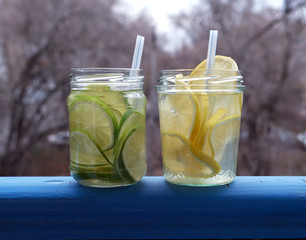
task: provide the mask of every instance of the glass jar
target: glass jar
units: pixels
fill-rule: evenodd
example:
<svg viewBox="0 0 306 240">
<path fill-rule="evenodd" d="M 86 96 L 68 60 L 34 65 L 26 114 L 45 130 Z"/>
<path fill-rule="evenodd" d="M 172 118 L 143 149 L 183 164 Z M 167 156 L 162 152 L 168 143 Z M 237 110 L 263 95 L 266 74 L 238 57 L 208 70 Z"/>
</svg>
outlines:
<svg viewBox="0 0 306 240">
<path fill-rule="evenodd" d="M 69 122 L 70 156 L 70 169 L 72 177 L 79 183 L 86 186 L 97 187 L 111 187 L 131 185 L 138 182 L 145 174 L 147 169 L 146 160 L 146 127 L 145 123 L 146 119 L 145 113 L 146 103 L 146 98 L 142 91 L 144 77 L 141 70 L 112 68 L 77 68 L 71 70 L 70 78 L 71 80 L 71 92 L 68 98 Z"/>
<path fill-rule="evenodd" d="M 245 89 L 240 71 L 220 70 L 215 70 L 207 72 L 207 70 L 186 69 L 184 70 L 166 70 L 162 71 L 159 80 L 160 85 L 156 87 L 158 94 L 163 163 L 164 175 L 167 181 L 176 184 L 195 186 L 210 186 L 227 184 L 233 181 L 236 175 L 236 169 L 243 92 Z"/>
</svg>

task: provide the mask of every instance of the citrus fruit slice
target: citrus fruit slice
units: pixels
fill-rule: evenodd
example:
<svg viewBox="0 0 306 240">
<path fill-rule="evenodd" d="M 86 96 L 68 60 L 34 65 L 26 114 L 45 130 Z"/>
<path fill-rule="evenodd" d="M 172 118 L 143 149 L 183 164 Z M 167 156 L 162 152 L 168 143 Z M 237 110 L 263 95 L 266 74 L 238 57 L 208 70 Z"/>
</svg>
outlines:
<svg viewBox="0 0 306 240">
<path fill-rule="evenodd" d="M 209 167 L 214 174 L 218 174 L 219 173 L 221 169 L 220 165 L 215 159 L 208 155 L 204 152 L 199 150 L 185 137 L 177 133 L 169 132 L 163 132 L 162 135 L 167 135 L 171 136 L 176 137 L 184 144 L 189 152 L 195 159 L 201 163 L 205 164 L 208 168 Z M 193 164 L 188 163 L 187 165 L 191 166 L 189 167 L 191 168 L 195 168 L 197 167 Z"/>
<path fill-rule="evenodd" d="M 225 56 L 217 55 L 216 57 L 215 55 L 215 60 L 214 67 L 211 72 L 206 69 L 207 65 L 207 59 L 206 59 L 199 64 L 190 75 L 191 79 L 190 84 L 192 85 L 203 84 L 207 84 L 207 81 L 214 84 L 231 85 L 236 85 L 237 79 L 237 74 L 238 68 L 237 64 L 232 58 Z"/>
<path fill-rule="evenodd" d="M 207 107 L 201 111 L 202 119 L 201 124 L 200 131 L 198 131 L 197 139 L 195 144 L 198 149 L 203 149 L 204 140 L 207 138 L 207 132 L 222 116 L 223 118 L 242 113 L 241 112 L 241 105 L 239 101 L 240 95 L 236 94 L 209 94 L 206 99 L 198 99 L 199 104 L 206 105 Z M 209 77 L 212 75 L 216 75 L 212 80 L 208 80 L 214 83 L 224 85 L 235 85 L 237 80 L 236 78 L 237 76 L 238 67 L 236 63 L 232 58 L 224 56 L 217 55 L 215 58 L 214 68 L 212 73 L 208 72 L 206 68 L 207 60 L 205 60 L 199 64 L 196 68 L 190 75 L 190 85 L 195 86 L 199 84 L 206 89 L 210 89 L 213 85 L 207 85 L 207 79 L 205 79 L 206 76 Z"/>
<path fill-rule="evenodd" d="M 120 121 L 119 126 L 119 131 L 118 138 L 120 139 L 122 136 L 124 134 L 136 126 L 145 127 L 145 116 L 139 112 L 138 112 L 133 109 L 130 109 L 124 113 Z"/>
<path fill-rule="evenodd" d="M 212 85 L 206 83 L 219 79 L 220 85 L 231 85 L 236 84 L 236 79 L 238 67 L 234 60 L 228 57 L 220 56 L 216 56 L 215 60 L 214 71 L 209 73 L 206 68 L 206 60 L 201 63 L 188 77 L 176 76 L 175 87 L 176 91 L 171 94 L 160 94 L 160 122 L 162 131 L 163 153 L 165 168 L 180 173 L 180 172 L 186 176 L 211 177 L 221 172 L 220 156 L 225 150 L 223 144 L 227 145 L 231 140 L 222 135 L 222 131 L 231 131 L 229 130 L 224 130 L 221 123 L 225 122 L 237 117 L 240 118 L 241 109 L 241 105 L 239 101 L 239 94 L 228 94 L 224 93 L 220 94 L 210 91 L 205 91 L 210 89 Z M 229 125 L 225 123 L 225 128 Z"/>
<path fill-rule="evenodd" d="M 114 108 L 110 108 L 110 109 L 114 115 L 117 121 L 117 123 L 120 123 L 122 117 L 122 113 L 118 110 Z"/>
<path fill-rule="evenodd" d="M 222 108 L 219 108 L 212 116 L 208 121 L 202 123 L 201 127 L 196 140 L 195 147 L 199 149 L 202 149 L 203 145 L 209 129 L 215 126 L 222 117 L 223 117 L 227 110 Z"/>
<path fill-rule="evenodd" d="M 129 105 L 126 98 L 124 96 L 124 92 L 120 91 L 112 90 L 110 86 L 107 85 L 91 84 L 86 88 L 88 89 L 86 95 L 89 91 L 90 93 L 88 94 L 93 94 L 97 96 L 110 108 L 111 108 L 115 109 L 121 113 L 121 115 L 126 111 L 127 111 Z"/>
<path fill-rule="evenodd" d="M 179 76 L 179 78 L 175 80 L 176 90 L 173 94 L 166 94 L 160 93 L 159 97 L 160 99 L 159 104 L 160 118 L 160 122 L 161 128 L 165 131 L 177 132 L 185 136 L 189 136 L 193 139 L 198 129 L 200 118 L 200 114 L 199 105 L 196 97 L 189 89 L 188 85 L 183 78 Z"/>
<path fill-rule="evenodd" d="M 144 173 L 146 169 L 145 160 L 145 128 L 141 126 L 135 126 L 126 130 L 118 141 L 114 151 L 115 155 L 115 160 L 114 164 L 118 174 L 122 177 L 130 181 L 136 182 L 140 180 Z"/>
<path fill-rule="evenodd" d="M 124 145 L 122 153 L 122 158 L 123 164 L 125 169 L 132 178 L 136 182 L 140 180 L 144 175 L 146 171 L 146 161 L 145 148 L 146 150 L 145 141 L 145 129 L 143 128 L 139 128 L 141 129 L 137 130 L 132 134 L 128 137 Z"/>
<path fill-rule="evenodd" d="M 101 148 L 103 150 L 107 150 L 113 147 L 116 133 L 117 131 L 117 120 L 115 116 L 111 110 L 107 107 L 105 103 L 98 98 L 94 96 L 82 95 L 74 96 L 74 100 L 69 106 L 70 131 L 77 130 L 86 131 L 97 143 Z"/>
<path fill-rule="evenodd" d="M 98 168 L 106 168 L 104 167 L 108 168 L 110 166 L 109 163 L 94 163 L 90 164 L 86 163 L 85 164 L 81 162 L 77 162 L 71 159 L 70 163 L 70 167 L 78 168 L 78 169 L 80 168 L 84 169 L 88 168 L 92 169 L 93 168 L 97 169 Z"/>
<path fill-rule="evenodd" d="M 164 172 L 170 175 L 174 175 L 178 176 L 182 175 L 186 177 L 193 177 L 206 178 L 215 175 L 203 162 L 196 159 L 190 152 L 185 144 L 181 140 L 181 139 L 176 136 L 166 135 L 168 134 L 163 134 L 162 137 L 163 158 L 163 162 Z"/>
<path fill-rule="evenodd" d="M 212 69 L 221 70 L 231 70 L 238 71 L 238 67 L 236 62 L 230 57 L 218 55 L 215 56 L 214 68 Z M 206 59 L 200 63 L 190 75 L 190 77 L 202 76 L 205 72 L 203 71 L 207 69 L 207 59 Z"/>
<path fill-rule="evenodd" d="M 112 164 L 109 160 L 104 152 L 99 145 L 93 138 L 89 133 L 83 130 L 84 131 L 70 131 L 70 156 L 71 162 L 75 165 L 79 165 L 84 167 L 88 166 L 101 167 L 107 165 L 112 165 Z"/>
<path fill-rule="evenodd" d="M 208 138 L 208 142 L 211 147 L 213 156 L 217 161 L 221 162 L 222 158 L 222 156 L 227 153 L 225 153 L 225 148 L 227 147 L 228 148 L 227 144 L 233 144 L 237 145 L 237 141 L 239 140 L 240 126 L 240 115 L 234 115 L 236 116 L 231 116 L 221 120 L 210 129 Z"/>
</svg>

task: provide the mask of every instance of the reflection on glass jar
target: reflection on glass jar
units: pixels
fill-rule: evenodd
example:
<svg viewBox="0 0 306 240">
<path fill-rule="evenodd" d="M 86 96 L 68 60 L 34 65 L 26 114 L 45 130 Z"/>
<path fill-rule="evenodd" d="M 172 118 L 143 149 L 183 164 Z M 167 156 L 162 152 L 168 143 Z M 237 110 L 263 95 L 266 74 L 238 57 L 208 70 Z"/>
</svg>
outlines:
<svg viewBox="0 0 306 240">
<path fill-rule="evenodd" d="M 236 167 L 240 127 L 240 123 L 242 103 L 242 94 L 245 88 L 242 84 L 242 77 L 239 71 L 221 70 L 211 70 L 209 74 L 202 70 L 168 70 L 162 71 L 160 79 L 160 85 L 156 87 L 158 92 L 161 135 L 164 174 L 167 181 L 177 184 L 196 186 L 209 186 L 227 184 L 234 180 L 236 173 Z"/>
<path fill-rule="evenodd" d="M 70 150 L 70 168 L 71 174 L 76 181 L 85 186 L 100 187 L 111 187 L 131 185 L 139 181 L 145 174 L 147 169 L 146 160 L 145 116 L 146 98 L 142 92 L 143 81 L 142 70 L 122 69 L 100 69 L 80 68 L 71 70 L 71 92 L 68 98 L 69 120 Z"/>
</svg>

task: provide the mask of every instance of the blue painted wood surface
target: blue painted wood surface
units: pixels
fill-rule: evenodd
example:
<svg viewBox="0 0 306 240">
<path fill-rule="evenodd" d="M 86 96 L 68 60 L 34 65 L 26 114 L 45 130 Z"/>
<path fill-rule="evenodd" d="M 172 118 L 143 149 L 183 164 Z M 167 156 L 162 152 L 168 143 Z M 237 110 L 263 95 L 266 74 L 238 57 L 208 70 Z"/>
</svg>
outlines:
<svg viewBox="0 0 306 240">
<path fill-rule="evenodd" d="M 145 177 L 140 183 L 129 187 L 109 189 L 99 189 L 83 187 L 74 182 L 71 177 L 0 177 L 0 239 L 99 239 L 122 238 L 168 238 L 172 239 L 185 238 L 220 239 L 229 238 L 274 238 L 281 239 L 306 238 L 306 177 L 237 177 L 235 181 L 229 185 L 214 187 L 186 187 L 169 184 L 161 177 Z"/>
</svg>

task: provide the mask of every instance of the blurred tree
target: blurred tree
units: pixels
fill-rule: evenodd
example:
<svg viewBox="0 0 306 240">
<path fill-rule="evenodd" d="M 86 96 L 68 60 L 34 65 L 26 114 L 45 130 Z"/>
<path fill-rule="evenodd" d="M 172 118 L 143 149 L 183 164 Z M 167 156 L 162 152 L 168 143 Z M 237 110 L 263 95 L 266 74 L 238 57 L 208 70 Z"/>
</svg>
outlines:
<svg viewBox="0 0 306 240">
<path fill-rule="evenodd" d="M 68 174 L 68 146 L 63 147 L 59 155 L 55 153 L 58 149 L 46 142 L 46 138 L 49 134 L 68 129 L 68 121 L 66 99 L 69 93 L 69 69 L 73 67 L 130 67 L 134 48 L 136 34 L 144 35 L 146 39 L 142 63 L 142 67 L 146 76 L 144 90 L 148 97 L 147 118 L 147 156 L 149 167 L 148 175 L 161 174 L 161 156 L 156 92 L 153 90 L 159 69 L 180 68 L 193 68 L 205 58 L 210 29 L 219 29 L 218 54 L 231 56 L 236 60 L 243 73 L 247 87 L 244 104 L 241 134 L 239 173 L 256 175 L 265 174 L 305 174 L 305 150 L 297 144 L 295 134 L 305 130 L 306 110 L 306 67 L 306 45 L 305 0 L 285 0 L 283 10 L 269 8 L 257 9 L 255 1 L 249 0 L 201 0 L 191 10 L 173 17 L 175 25 L 186 32 L 187 43 L 174 54 L 167 53 L 161 50 L 159 42 L 164 36 L 155 37 L 152 22 L 147 13 L 143 11 L 138 17 L 135 13 L 132 18 L 125 14 L 126 10 L 118 12 L 119 0 L 94 0 L 90 1 L 72 0 L 51 0 L 47 1 L 35 0 L 20 1 L 16 0 L 0 0 L 0 81 L 3 86 L 0 90 L 0 131 L 0 175 L 50 174 L 51 165 L 46 164 L 45 169 L 39 169 L 38 161 L 46 162 L 52 158 L 57 159 L 57 174 Z M 31 170 L 35 165 L 37 169 Z"/>
<path fill-rule="evenodd" d="M 243 74 L 247 88 L 244 99 L 243 115 L 241 132 L 240 161 L 238 172 L 242 174 L 260 175 L 279 174 L 291 174 L 294 168 L 296 174 L 305 174 L 305 150 L 300 146 L 295 137 L 297 133 L 306 129 L 306 121 L 305 82 L 306 76 L 305 65 L 306 61 L 305 54 L 306 50 L 305 37 L 306 31 L 305 12 L 306 0 L 284 0 L 284 10 L 265 8 L 261 11 L 256 10 L 254 1 L 230 0 L 202 0 L 188 13 L 182 13 L 172 18 L 176 26 L 184 30 L 190 38 L 190 44 L 186 44 L 175 56 L 175 63 L 180 65 L 175 67 L 194 67 L 204 59 L 207 49 L 208 34 L 210 29 L 220 29 L 218 41 L 217 54 L 230 56 L 235 59 Z"/>
<path fill-rule="evenodd" d="M 20 1 L 16 0 L 1 0 L 0 5 L 0 58 L 2 62 L 0 78 L 3 88 L 1 92 L 1 130 L 2 134 L 0 154 L 0 175 L 21 175 L 30 169 L 23 170 L 19 167 L 21 163 L 27 162 L 30 153 L 38 146 L 45 142 L 46 138 L 49 134 L 68 129 L 68 121 L 66 99 L 69 93 L 68 77 L 70 68 L 75 67 L 130 67 L 135 42 L 136 34 L 151 36 L 152 28 L 146 16 L 141 15 L 131 19 L 115 10 L 119 1 L 107 0 L 102 1 L 58 0 L 43 1 L 37 0 Z M 147 37 L 146 46 L 150 46 L 150 37 Z M 148 65 L 145 59 L 142 66 Z M 63 171 L 68 173 L 68 168 Z M 45 155 L 50 154 L 46 150 Z M 48 148 L 46 144 L 42 147 Z"/>
</svg>

